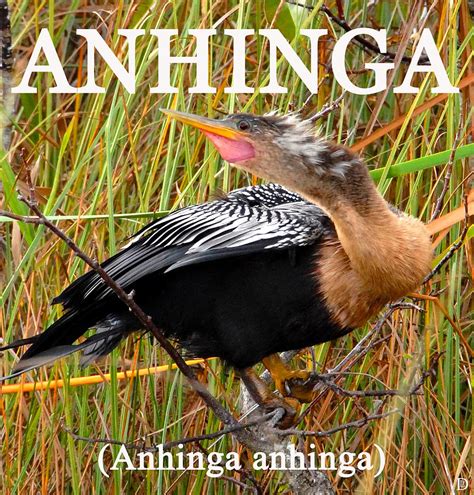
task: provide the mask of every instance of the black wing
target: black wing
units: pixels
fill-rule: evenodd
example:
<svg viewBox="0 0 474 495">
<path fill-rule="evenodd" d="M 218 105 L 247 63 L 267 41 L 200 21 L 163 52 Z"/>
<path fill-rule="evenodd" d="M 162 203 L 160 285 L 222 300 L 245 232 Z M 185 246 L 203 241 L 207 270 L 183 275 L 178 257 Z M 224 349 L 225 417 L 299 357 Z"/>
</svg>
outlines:
<svg viewBox="0 0 474 495">
<path fill-rule="evenodd" d="M 124 288 L 129 288 L 141 277 L 157 271 L 170 271 L 192 264 L 210 261 L 219 258 L 246 254 L 267 249 L 277 249 L 310 245 L 333 230 L 332 223 L 324 212 L 317 206 L 276 184 L 246 187 L 232 192 L 225 198 L 184 208 L 152 222 L 135 234 L 129 244 L 102 265 L 110 275 Z M 89 272 L 74 282 L 52 302 L 62 304 L 67 308 L 77 307 L 88 300 L 96 302 L 113 293 L 95 272 Z"/>
</svg>

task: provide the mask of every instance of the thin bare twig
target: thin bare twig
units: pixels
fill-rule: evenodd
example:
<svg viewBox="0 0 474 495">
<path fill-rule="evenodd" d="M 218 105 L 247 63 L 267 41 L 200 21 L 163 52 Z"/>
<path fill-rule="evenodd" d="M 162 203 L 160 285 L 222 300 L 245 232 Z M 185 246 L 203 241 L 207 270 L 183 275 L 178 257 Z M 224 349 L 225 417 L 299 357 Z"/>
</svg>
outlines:
<svg viewBox="0 0 474 495">
<path fill-rule="evenodd" d="M 339 106 L 345 95 L 345 91 L 342 94 L 333 101 L 329 103 L 324 105 L 319 111 L 309 118 L 310 122 L 315 122 L 316 120 L 320 119 L 328 114 L 333 112 Z"/>
<path fill-rule="evenodd" d="M 420 307 L 412 303 L 408 303 L 400 300 L 389 305 L 387 311 L 379 318 L 371 331 L 365 335 L 347 355 L 343 360 L 338 363 L 335 367 L 327 371 L 328 374 L 334 373 L 339 371 L 345 367 L 349 367 L 348 362 L 353 358 L 355 358 L 350 365 L 351 366 L 369 351 L 373 346 L 372 343 L 365 347 L 365 343 L 375 334 L 379 333 L 385 323 L 396 310 L 401 309 L 414 309 L 418 311 L 422 311 Z"/>
<path fill-rule="evenodd" d="M 282 430 L 278 433 L 282 436 L 297 435 L 297 436 L 308 437 L 310 436 L 315 437 L 325 437 L 330 436 L 340 431 L 346 430 L 352 428 L 360 428 L 366 425 L 371 421 L 382 419 L 386 417 L 394 414 L 400 412 L 397 408 L 384 413 L 369 415 L 359 420 L 357 420 L 340 425 L 331 429 L 318 431 L 309 431 L 305 430 L 291 429 Z"/>
<path fill-rule="evenodd" d="M 235 484 L 239 487 L 244 490 L 250 490 L 254 492 L 252 493 L 259 493 L 257 488 L 255 487 L 250 486 L 232 477 L 224 475 L 223 475 L 219 478 L 221 479 Z"/>
<path fill-rule="evenodd" d="M 233 426 L 228 427 L 212 433 L 194 436 L 168 442 L 161 444 L 162 450 L 168 450 L 175 446 L 198 442 L 205 440 L 209 440 L 217 438 L 229 433 L 234 433 L 275 419 L 275 417 L 281 414 L 281 410 L 277 409 L 250 421 L 243 423 L 239 423 Z M 128 443 L 114 439 L 106 438 L 94 438 L 81 436 L 73 432 L 70 428 L 64 427 L 64 430 L 75 439 L 93 444 L 108 444 L 124 446 L 129 449 L 142 451 L 153 452 L 158 450 L 157 446 L 146 447 L 145 442 Z"/>
<path fill-rule="evenodd" d="M 333 383 L 340 380 L 343 376 L 342 369 L 347 370 L 349 369 L 375 346 L 385 341 L 387 337 L 384 337 L 372 342 L 369 341 L 375 334 L 379 333 L 385 323 L 395 310 L 402 309 L 413 309 L 422 312 L 422 308 L 415 304 L 409 302 L 405 302 L 401 299 L 391 304 L 386 311 L 377 321 L 371 331 L 362 338 L 343 360 L 338 363 L 335 367 L 327 371 L 326 376 L 333 376 Z M 330 387 L 327 384 L 319 382 L 319 387 L 316 379 L 313 391 L 319 393 L 314 398 L 307 409 L 302 413 L 298 419 L 300 421 L 307 415 L 317 403 L 322 394 Z"/>
<path fill-rule="evenodd" d="M 163 349 L 167 352 L 190 383 L 192 387 L 204 401 L 215 413 L 222 422 L 227 426 L 234 426 L 238 424 L 234 417 L 219 403 L 215 397 L 211 395 L 205 386 L 198 381 L 191 367 L 189 367 L 176 349 L 156 326 L 150 317 L 144 313 L 134 300 L 132 294 L 127 294 L 109 275 L 99 264 L 99 263 L 88 256 L 79 248 L 73 240 L 46 218 L 38 207 L 33 195 L 31 201 L 20 194 L 19 199 L 27 205 L 33 213 L 37 214 L 37 220 L 26 216 L 25 218 L 7 211 L 0 211 L 0 215 L 29 223 L 34 223 L 45 226 L 66 243 L 75 254 L 100 275 L 104 282 L 131 311 L 136 318 L 143 326 L 147 330 L 155 337 Z M 240 432 L 246 437 L 245 432 Z"/>
<path fill-rule="evenodd" d="M 434 356 L 433 360 L 429 368 L 423 371 L 419 380 L 407 391 L 396 389 L 374 390 L 359 390 L 351 391 L 343 388 L 336 384 L 334 374 L 329 373 L 323 374 L 317 374 L 312 377 L 315 381 L 319 381 L 325 384 L 330 389 L 340 395 L 347 397 L 359 397 L 357 398 L 369 397 L 405 396 L 406 397 L 419 394 L 422 386 L 427 378 L 433 376 L 435 368 L 440 358 L 441 353 Z"/>
<path fill-rule="evenodd" d="M 354 38 L 366 52 L 374 53 L 381 56 L 386 59 L 393 60 L 396 58 L 397 54 L 389 51 L 382 53 L 378 46 L 365 39 L 365 38 L 359 35 L 354 37 Z M 320 11 L 326 14 L 329 18 L 346 32 L 352 31 L 353 29 L 347 22 L 346 20 L 340 18 L 331 12 L 329 8 L 322 4 Z M 285 0 L 290 4 L 295 5 L 309 10 L 313 10 L 316 8 L 312 5 L 308 5 L 294 0 Z M 411 63 L 412 58 L 404 55 L 400 60 L 404 63 Z M 418 61 L 422 63 L 429 61 L 423 54 Z"/>
</svg>

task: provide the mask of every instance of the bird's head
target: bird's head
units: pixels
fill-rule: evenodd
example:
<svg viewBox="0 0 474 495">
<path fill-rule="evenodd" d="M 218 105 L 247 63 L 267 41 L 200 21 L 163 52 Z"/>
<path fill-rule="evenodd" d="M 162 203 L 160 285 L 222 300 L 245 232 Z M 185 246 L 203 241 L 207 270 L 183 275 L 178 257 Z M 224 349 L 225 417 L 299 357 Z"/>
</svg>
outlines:
<svg viewBox="0 0 474 495">
<path fill-rule="evenodd" d="M 351 190 L 358 189 L 359 183 L 366 182 L 368 178 L 367 169 L 355 155 L 345 148 L 333 144 L 318 136 L 311 121 L 301 119 L 295 114 L 280 116 L 271 114 L 260 116 L 249 114 L 234 114 L 222 119 L 213 119 L 171 110 L 161 110 L 166 114 L 177 120 L 195 127 L 202 131 L 215 146 L 223 158 L 234 166 L 261 177 L 281 184 L 304 195 L 322 200 L 343 194 L 347 197 L 351 195 Z"/>
</svg>

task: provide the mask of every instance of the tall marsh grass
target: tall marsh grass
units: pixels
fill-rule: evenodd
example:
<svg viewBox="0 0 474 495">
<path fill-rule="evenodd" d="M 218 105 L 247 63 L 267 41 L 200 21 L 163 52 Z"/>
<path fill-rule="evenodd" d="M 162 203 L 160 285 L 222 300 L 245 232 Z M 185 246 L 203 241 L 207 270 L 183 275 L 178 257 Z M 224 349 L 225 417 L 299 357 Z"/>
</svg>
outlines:
<svg viewBox="0 0 474 495">
<path fill-rule="evenodd" d="M 231 38 L 217 35 L 210 44 L 212 84 L 219 89 L 215 95 L 187 94 L 195 74 L 191 66 L 176 65 L 170 78 L 180 91 L 170 95 L 151 95 L 148 88 L 156 84 L 157 45 L 147 35 L 137 41 L 137 92 L 128 95 L 100 57 L 96 61 L 97 81 L 108 89 L 105 94 L 75 95 L 50 95 L 51 75 L 40 75 L 32 80 L 39 93 L 16 97 L 11 148 L 1 155 L 2 208 L 27 215 L 26 207 L 17 200 L 16 188 L 25 189 L 26 167 L 30 168 L 42 210 L 62 227 L 88 255 L 101 260 L 115 253 L 131 234 L 152 218 L 257 180 L 228 167 L 200 134 L 168 120 L 159 110 L 161 106 L 212 116 L 235 111 L 267 112 L 300 110 L 309 116 L 342 93 L 329 68 L 333 38 L 320 46 L 320 89 L 312 97 L 284 59 L 278 63 L 279 81 L 289 88 L 287 94 L 260 94 L 258 88 L 266 84 L 268 59 L 263 38 L 249 38 L 247 53 L 247 84 L 258 89 L 253 95 L 225 95 L 232 67 Z M 342 383 L 349 390 L 407 389 L 438 354 L 442 354 L 421 395 L 380 400 L 345 398 L 327 390 L 303 421 L 305 430 L 326 430 L 377 412 L 398 408 L 400 413 L 320 439 L 311 439 L 318 451 L 372 451 L 374 442 L 383 448 L 387 461 L 383 474 L 374 480 L 373 472 L 347 479 L 328 473 L 339 493 L 447 494 L 453 490 L 459 477 L 467 478 L 470 472 L 472 415 L 469 354 L 459 335 L 471 340 L 472 251 L 468 239 L 422 292 L 433 292 L 455 324 L 456 329 L 434 302 L 420 301 L 423 311 L 396 310 L 373 341 L 381 339 L 351 370 Z M 131 380 L 76 387 L 67 386 L 70 377 L 169 363 L 168 357 L 149 339 L 129 340 L 101 365 L 80 369 L 76 356 L 22 378 L 18 381 L 65 379 L 64 389 L 0 395 L 0 493 L 194 493 L 242 493 L 242 487 L 227 480 L 208 478 L 204 472 L 116 471 L 107 479 L 97 469 L 98 446 L 74 439 L 67 430 L 84 437 L 116 439 L 131 442 L 144 436 L 154 443 L 217 431 L 223 426 L 193 393 L 175 370 Z M 391 51 L 405 45 L 409 56 L 422 26 L 432 29 L 452 84 L 464 85 L 460 94 L 431 95 L 432 76 L 418 77 L 418 95 L 393 94 L 392 90 L 367 97 L 346 93 L 339 108 L 319 122 L 321 134 L 359 150 L 371 169 L 385 198 L 407 213 L 429 221 L 443 185 L 451 148 L 459 131 L 461 156 L 454 163 L 441 215 L 460 207 L 468 179 L 474 96 L 472 81 L 473 22 L 466 0 L 438 1 L 423 2 L 355 1 L 327 1 L 326 6 L 337 15 L 339 5 L 351 27 L 386 27 Z M 83 85 L 85 46 L 75 34 L 77 28 L 97 28 L 123 60 L 126 51 L 116 31 L 120 28 L 177 28 L 182 33 L 176 47 L 178 54 L 192 54 L 194 47 L 186 32 L 192 28 L 278 28 L 290 36 L 302 28 L 326 28 L 337 38 L 343 30 L 316 8 L 312 10 L 276 2 L 224 0 L 219 1 L 133 2 L 10 0 L 16 78 L 21 74 L 41 28 L 49 28 L 71 84 Z M 57 318 L 61 310 L 50 305 L 50 300 L 87 269 L 62 242 L 44 228 L 3 220 L 0 225 L 4 255 L 1 294 L 1 336 L 5 342 L 36 334 Z M 198 366 L 200 377 L 220 400 L 238 415 L 239 382 L 231 371 L 215 360 Z M 341 339 L 314 348 L 316 370 L 334 368 L 372 327 L 374 322 Z M 346 59 L 355 84 L 370 85 L 370 73 L 360 69 L 375 57 L 353 44 Z M 255 472 L 256 482 L 264 493 L 284 493 L 287 489 L 279 472 Z M 436 235 L 436 253 L 439 260 L 460 237 L 462 222 Z M 204 447 L 221 452 L 241 449 L 230 437 L 202 443 Z M 18 358 L 13 351 L 3 354 L 0 374 L 7 374 Z M 293 367 L 312 367 L 312 357 L 308 350 L 293 360 Z M 292 44 L 308 63 L 307 45 L 297 36 Z M 403 69 L 394 73 L 394 83 L 402 81 Z M 440 162 L 431 155 L 448 150 Z M 243 474 L 227 473 L 245 483 Z"/>
</svg>

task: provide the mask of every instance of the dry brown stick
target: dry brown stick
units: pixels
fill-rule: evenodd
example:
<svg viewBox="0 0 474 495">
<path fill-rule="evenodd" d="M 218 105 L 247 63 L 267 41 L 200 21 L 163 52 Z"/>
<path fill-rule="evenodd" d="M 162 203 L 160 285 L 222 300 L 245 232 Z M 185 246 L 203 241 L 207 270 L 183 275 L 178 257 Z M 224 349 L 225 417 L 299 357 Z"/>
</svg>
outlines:
<svg viewBox="0 0 474 495">
<path fill-rule="evenodd" d="M 359 398 L 399 396 L 408 397 L 419 394 L 419 390 L 423 385 L 428 377 L 433 376 L 435 368 L 440 358 L 441 354 L 436 354 L 430 367 L 422 372 L 421 378 L 407 391 L 396 389 L 392 389 L 361 391 L 351 391 L 343 388 L 336 384 L 336 380 L 339 380 L 346 373 L 334 372 L 323 374 L 315 374 L 309 378 L 309 385 L 313 380 L 314 384 L 314 390 L 316 390 L 317 381 L 321 383 L 323 388 L 319 392 L 318 397 L 328 389 L 333 390 L 336 394 L 347 397 Z M 310 407 L 317 402 L 317 396 L 311 404 Z M 303 418 L 309 409 L 309 407 L 302 416 Z"/>
<path fill-rule="evenodd" d="M 341 431 L 356 427 L 357 428 L 363 427 L 371 421 L 381 419 L 396 413 L 400 411 L 398 409 L 394 409 L 384 413 L 369 415 L 359 420 L 357 420 L 340 425 L 331 429 L 318 431 L 310 431 L 294 429 L 281 430 L 279 433 L 280 435 L 285 436 L 294 435 L 306 437 L 310 436 L 317 437 L 326 437 L 338 432 Z"/>
<path fill-rule="evenodd" d="M 361 390 L 355 390 L 353 391 L 345 389 L 334 383 L 332 379 L 326 379 L 319 376 L 316 379 L 324 383 L 327 387 L 335 392 L 339 395 L 347 397 L 355 397 L 359 398 L 372 397 L 403 396 L 410 396 L 418 393 L 418 391 L 414 392 L 410 391 L 405 391 L 397 389 L 373 390 L 369 390 L 365 391 Z"/>
<path fill-rule="evenodd" d="M 370 332 L 363 337 L 344 359 L 337 364 L 334 368 L 328 370 L 326 375 L 335 375 L 334 382 L 342 379 L 343 375 L 340 369 L 349 369 L 377 344 L 383 342 L 385 338 L 378 339 L 377 341 L 365 345 L 375 334 L 379 333 L 385 323 L 395 310 L 402 309 L 414 309 L 418 311 L 423 311 L 420 307 L 412 303 L 406 302 L 399 300 L 389 305 L 387 310 L 378 320 Z M 298 419 L 299 422 L 307 415 L 318 402 L 319 398 L 329 387 L 326 383 L 315 383 L 314 392 L 318 392 L 306 410 L 302 413 Z"/>
<path fill-rule="evenodd" d="M 312 122 L 314 122 L 319 119 L 320 119 L 328 114 L 333 112 L 339 106 L 345 95 L 345 94 L 344 90 L 343 93 L 333 101 L 329 103 L 324 105 L 320 110 L 308 119 Z"/>
<path fill-rule="evenodd" d="M 212 433 L 183 438 L 161 444 L 162 450 L 167 450 L 178 445 L 199 442 L 205 440 L 211 440 L 222 436 L 229 433 L 234 433 L 252 427 L 259 425 L 268 421 L 273 420 L 280 414 L 280 410 L 276 409 L 254 420 L 228 427 Z M 155 452 L 158 450 L 157 446 L 147 447 L 144 441 L 140 442 L 123 442 L 115 439 L 107 438 L 99 438 L 85 437 L 75 433 L 70 429 L 64 426 L 64 430 L 75 439 L 94 444 L 108 444 L 124 446 L 127 448 L 140 451 Z"/>
<path fill-rule="evenodd" d="M 334 376 L 331 373 L 315 375 L 314 379 L 322 382 L 330 389 L 336 392 L 337 394 L 348 397 L 356 397 L 360 398 L 367 397 L 378 397 L 399 396 L 403 396 L 407 397 L 418 394 L 426 379 L 433 375 L 436 366 L 442 354 L 442 353 L 435 355 L 429 368 L 423 371 L 421 376 L 417 383 L 414 384 L 409 390 L 405 391 L 397 389 L 373 390 L 359 391 L 361 390 L 351 391 L 343 388 L 336 384 L 334 380 Z"/>
<path fill-rule="evenodd" d="M 188 366 L 180 354 L 159 329 L 155 325 L 150 317 L 144 313 L 134 300 L 133 294 L 127 294 L 108 274 L 99 264 L 99 263 L 88 256 L 78 247 L 72 239 L 45 217 L 34 200 L 29 200 L 20 194 L 19 199 L 24 202 L 38 218 L 24 217 L 5 211 L 0 211 L 0 215 L 17 220 L 46 226 L 50 230 L 58 237 L 63 240 L 74 253 L 95 271 L 100 275 L 104 282 L 131 311 L 146 330 L 149 330 L 163 348 L 175 362 L 177 366 L 189 381 L 192 387 L 204 401 L 216 414 L 223 423 L 228 426 L 238 424 L 234 417 L 209 393 L 205 386 L 198 381 L 191 367 Z"/>
<path fill-rule="evenodd" d="M 418 311 L 422 311 L 419 306 L 400 300 L 390 305 L 386 312 L 379 318 L 371 331 L 362 338 L 343 360 L 338 363 L 334 368 L 328 370 L 328 374 L 334 373 L 340 371 L 343 367 L 347 368 L 354 365 L 363 355 L 365 355 L 372 345 L 368 343 L 368 346 L 364 347 L 365 343 L 375 334 L 379 333 L 381 329 L 390 316 L 398 309 L 414 309 Z M 356 358 L 349 365 L 347 364 L 352 358 Z"/>
<path fill-rule="evenodd" d="M 380 55 L 385 58 L 393 60 L 398 54 L 388 51 L 385 53 L 381 53 L 379 47 L 359 35 L 358 35 L 353 38 L 361 45 L 361 47 L 366 51 Z M 346 20 L 340 18 L 333 14 L 329 8 L 324 5 L 322 5 L 319 10 L 324 13 L 334 22 L 346 32 L 352 31 L 353 29 L 347 22 Z M 290 4 L 295 5 L 310 10 L 314 10 L 314 6 L 292 0 L 285 0 Z M 406 56 L 401 57 L 401 61 L 405 63 L 410 63 L 413 58 Z M 426 56 L 422 55 L 419 59 L 419 62 L 423 63 L 428 61 Z"/>
<path fill-rule="evenodd" d="M 244 490 L 248 489 L 253 491 L 253 493 L 259 493 L 257 488 L 255 487 L 250 486 L 245 483 L 238 480 L 232 477 L 223 475 L 219 477 L 221 478 L 219 479 L 224 480 L 235 484 L 239 487 Z"/>
</svg>

